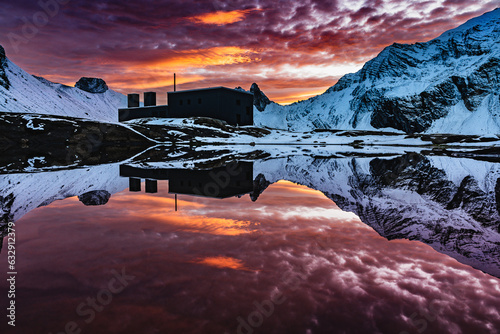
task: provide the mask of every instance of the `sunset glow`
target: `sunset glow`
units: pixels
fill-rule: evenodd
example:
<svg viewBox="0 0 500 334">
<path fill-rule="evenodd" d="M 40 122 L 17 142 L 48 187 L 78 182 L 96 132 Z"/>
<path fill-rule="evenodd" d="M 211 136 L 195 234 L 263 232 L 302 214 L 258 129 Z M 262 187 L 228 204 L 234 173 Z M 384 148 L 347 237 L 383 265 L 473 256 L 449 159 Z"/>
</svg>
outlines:
<svg viewBox="0 0 500 334">
<path fill-rule="evenodd" d="M 186 201 L 179 198 L 177 202 L 181 210 L 176 212 L 174 211 L 175 201 L 173 197 L 153 197 L 142 194 L 137 194 L 134 202 L 129 202 L 130 197 L 126 196 L 121 196 L 116 198 L 116 202 L 127 207 L 134 207 L 140 202 L 139 207 L 129 213 L 131 218 L 142 219 L 155 222 L 158 224 L 167 224 L 180 231 L 195 233 L 205 233 L 213 235 L 219 235 L 234 236 L 252 232 L 251 224 L 249 221 L 216 217 L 207 217 L 200 215 L 196 215 L 186 216 L 186 211 L 191 211 L 196 209 L 202 212 L 205 204 L 194 201 Z"/>
<path fill-rule="evenodd" d="M 376 0 L 349 2 L 336 2 L 317 0 L 279 2 L 264 0 L 221 2 L 217 1 L 183 1 L 177 0 L 140 4 L 113 0 L 103 3 L 74 0 L 63 6 L 36 35 L 17 45 L 8 37 L 8 33 L 23 37 L 24 17 L 29 18 L 42 10 L 35 2 L 21 1 L 9 3 L 9 14 L 0 12 L 0 28 L 7 33 L 0 35 L 0 42 L 10 59 L 30 73 L 72 86 L 82 76 L 103 78 L 110 88 L 125 94 L 156 90 L 160 95 L 173 90 L 173 72 L 178 74 L 178 90 L 220 86 L 249 88 L 255 81 L 270 99 L 284 105 L 320 94 L 333 85 L 345 74 L 355 72 L 387 46 L 395 43 L 411 43 L 427 41 L 447 30 L 455 27 L 500 5 L 499 1 L 475 0 L 464 5 L 463 1 L 442 0 L 430 2 L 411 2 Z"/>
<path fill-rule="evenodd" d="M 243 49 L 239 47 L 216 47 L 208 49 L 192 50 L 180 51 L 175 55 L 160 61 L 142 65 L 141 67 L 150 69 L 159 68 L 168 68 L 180 70 L 190 68 L 200 68 L 210 66 L 227 65 L 251 62 L 249 55 L 252 51 Z"/>
</svg>

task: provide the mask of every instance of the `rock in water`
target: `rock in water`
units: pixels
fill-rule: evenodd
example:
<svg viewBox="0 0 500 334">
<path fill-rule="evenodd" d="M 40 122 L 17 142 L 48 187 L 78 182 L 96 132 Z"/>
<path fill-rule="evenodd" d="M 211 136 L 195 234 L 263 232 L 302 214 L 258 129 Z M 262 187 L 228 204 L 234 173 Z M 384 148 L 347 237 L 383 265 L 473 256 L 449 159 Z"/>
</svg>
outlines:
<svg viewBox="0 0 500 334">
<path fill-rule="evenodd" d="M 99 93 L 103 93 L 107 91 L 108 87 L 104 80 L 103 80 L 99 78 L 94 78 L 82 77 L 75 85 L 75 87 L 87 92 L 96 94 Z"/>
<path fill-rule="evenodd" d="M 260 90 L 259 86 L 255 83 L 253 83 L 250 89 L 250 92 L 254 94 L 254 105 L 260 112 L 264 111 L 265 107 L 271 103 L 271 102 L 267 96 Z"/>
<path fill-rule="evenodd" d="M 271 183 L 270 182 L 266 180 L 265 176 L 263 174 L 259 174 L 255 179 L 253 183 L 253 188 L 254 188 L 252 193 L 250 193 L 250 197 L 253 202 L 255 202 L 262 193 L 268 188 Z"/>
<path fill-rule="evenodd" d="M 107 204 L 111 195 L 108 191 L 102 190 L 98 190 L 94 191 L 88 192 L 79 196 L 78 197 L 78 198 L 84 205 L 89 206 L 96 206 L 103 205 Z"/>
</svg>

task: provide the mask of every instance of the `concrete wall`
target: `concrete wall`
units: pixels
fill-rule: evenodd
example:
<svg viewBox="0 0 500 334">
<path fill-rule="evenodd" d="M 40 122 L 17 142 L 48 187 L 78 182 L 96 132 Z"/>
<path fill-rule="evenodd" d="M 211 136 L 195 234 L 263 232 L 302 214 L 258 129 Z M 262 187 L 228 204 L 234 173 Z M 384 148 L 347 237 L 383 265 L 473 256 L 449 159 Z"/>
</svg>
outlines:
<svg viewBox="0 0 500 334">
<path fill-rule="evenodd" d="M 253 95 L 241 92 L 236 92 L 229 90 L 222 90 L 221 93 L 221 110 L 227 111 L 227 117 L 232 121 L 226 121 L 230 124 L 237 125 L 253 125 Z"/>
<path fill-rule="evenodd" d="M 173 193 L 191 195 L 195 195 L 204 197 L 225 198 L 249 193 L 253 191 L 253 162 L 240 162 L 231 164 L 227 166 L 205 170 L 201 170 L 177 169 L 171 170 L 171 177 L 169 181 L 169 193 Z"/>
</svg>

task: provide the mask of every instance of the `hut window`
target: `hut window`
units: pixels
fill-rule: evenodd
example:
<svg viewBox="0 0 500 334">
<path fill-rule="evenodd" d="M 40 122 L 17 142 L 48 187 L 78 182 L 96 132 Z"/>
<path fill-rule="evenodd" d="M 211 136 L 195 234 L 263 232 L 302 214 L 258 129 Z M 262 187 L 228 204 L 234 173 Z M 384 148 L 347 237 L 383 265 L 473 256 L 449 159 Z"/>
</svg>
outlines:
<svg viewBox="0 0 500 334">
<path fill-rule="evenodd" d="M 189 105 L 191 104 L 191 100 L 189 98 L 187 101 L 188 106 Z"/>
<path fill-rule="evenodd" d="M 179 100 L 179 104 L 182 105 L 183 105 L 183 100 L 181 100 L 183 99 Z"/>
<path fill-rule="evenodd" d="M 236 105 L 240 106 L 241 104 L 241 100 L 237 99 L 239 100 L 236 100 Z"/>
<path fill-rule="evenodd" d="M 202 104 L 202 99 L 200 98 L 198 98 L 198 104 Z"/>
</svg>

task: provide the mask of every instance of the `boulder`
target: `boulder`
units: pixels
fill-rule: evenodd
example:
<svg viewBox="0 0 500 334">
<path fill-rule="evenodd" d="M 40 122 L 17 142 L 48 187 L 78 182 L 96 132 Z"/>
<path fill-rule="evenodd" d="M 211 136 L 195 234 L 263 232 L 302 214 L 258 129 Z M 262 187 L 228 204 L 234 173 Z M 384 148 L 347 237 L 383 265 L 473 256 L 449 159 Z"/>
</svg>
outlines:
<svg viewBox="0 0 500 334">
<path fill-rule="evenodd" d="M 106 83 L 103 79 L 97 78 L 82 77 L 74 86 L 84 91 L 95 94 L 102 93 L 104 93 L 109 89 Z"/>
</svg>

